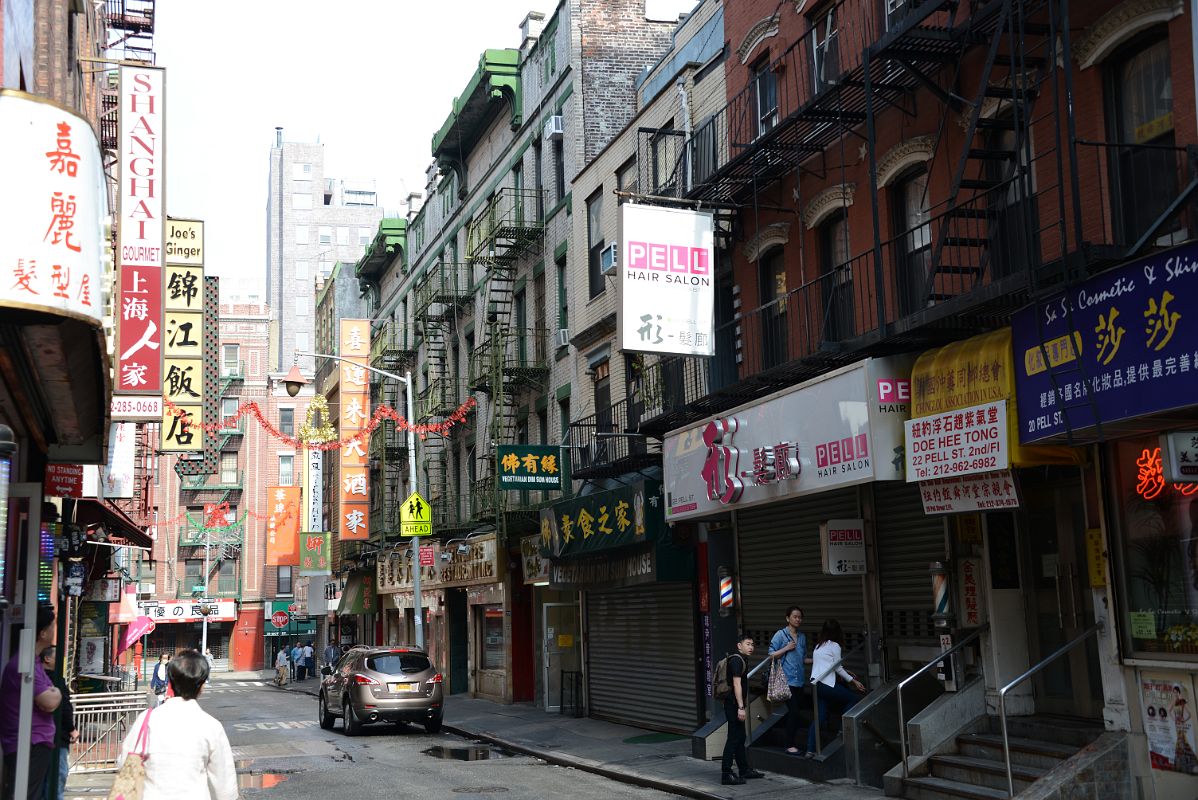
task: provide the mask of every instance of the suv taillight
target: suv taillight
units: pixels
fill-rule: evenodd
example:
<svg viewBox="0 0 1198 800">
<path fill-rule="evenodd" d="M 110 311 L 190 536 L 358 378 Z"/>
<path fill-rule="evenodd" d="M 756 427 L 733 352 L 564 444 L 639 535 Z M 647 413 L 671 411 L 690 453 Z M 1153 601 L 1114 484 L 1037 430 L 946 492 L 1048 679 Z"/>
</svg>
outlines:
<svg viewBox="0 0 1198 800">
<path fill-rule="evenodd" d="M 351 678 L 353 684 L 358 685 L 381 685 L 379 681 L 368 676 L 360 674 L 354 674 Z"/>
<path fill-rule="evenodd" d="M 430 684 L 440 684 L 443 682 L 443 678 L 442 674 L 438 673 L 431 678 L 425 683 Z"/>
</svg>

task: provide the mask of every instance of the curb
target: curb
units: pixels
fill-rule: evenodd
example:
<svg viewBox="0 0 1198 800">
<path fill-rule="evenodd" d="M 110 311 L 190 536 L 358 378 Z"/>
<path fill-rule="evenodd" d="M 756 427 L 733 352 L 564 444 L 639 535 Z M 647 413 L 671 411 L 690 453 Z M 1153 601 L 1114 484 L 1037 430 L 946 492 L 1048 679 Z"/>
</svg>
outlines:
<svg viewBox="0 0 1198 800">
<path fill-rule="evenodd" d="M 656 790 L 675 795 L 692 798 L 696 800 L 730 800 L 724 796 L 646 776 L 599 765 L 572 757 L 540 750 L 489 734 L 470 731 L 449 723 L 443 723 L 443 730 L 467 738 L 480 740 L 523 755 L 533 756 L 554 765 L 572 768 L 593 774 L 618 782 Z"/>
</svg>

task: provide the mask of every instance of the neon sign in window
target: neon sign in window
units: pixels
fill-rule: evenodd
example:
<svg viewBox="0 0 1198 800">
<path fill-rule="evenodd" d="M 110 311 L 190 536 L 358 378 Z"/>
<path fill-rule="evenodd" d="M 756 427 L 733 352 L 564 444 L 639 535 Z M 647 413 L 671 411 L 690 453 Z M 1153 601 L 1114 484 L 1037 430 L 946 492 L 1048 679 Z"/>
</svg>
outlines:
<svg viewBox="0 0 1198 800">
<path fill-rule="evenodd" d="M 1137 471 L 1137 479 L 1136 492 L 1146 500 L 1153 500 L 1162 494 L 1166 487 L 1161 456 L 1161 447 L 1144 448 L 1136 461 Z M 1189 496 L 1198 491 L 1198 483 L 1172 483 L 1172 489 L 1184 496 Z"/>
</svg>

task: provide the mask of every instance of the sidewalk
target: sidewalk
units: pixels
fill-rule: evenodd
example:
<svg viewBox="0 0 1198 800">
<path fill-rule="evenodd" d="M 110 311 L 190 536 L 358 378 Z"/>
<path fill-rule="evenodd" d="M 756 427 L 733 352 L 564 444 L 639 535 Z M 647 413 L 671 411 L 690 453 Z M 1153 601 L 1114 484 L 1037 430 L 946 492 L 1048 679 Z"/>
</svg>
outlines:
<svg viewBox="0 0 1198 800">
<path fill-rule="evenodd" d="M 818 783 L 776 774 L 738 786 L 720 785 L 720 763 L 692 758 L 690 738 L 656 734 L 642 729 L 586 718 L 574 718 L 546 712 L 526 703 L 505 705 L 455 694 L 446 700 L 444 730 L 467 738 L 481 740 L 510 751 L 539 758 L 549 763 L 579 769 L 615 780 L 701 800 L 752 798 L 756 800 L 818 796 L 823 800 L 878 800 L 883 794 L 877 789 L 856 787 L 846 781 Z M 316 696 L 320 684 L 314 679 L 286 685 L 285 690 Z M 241 674 L 233 680 L 272 680 L 273 671 Z"/>
</svg>

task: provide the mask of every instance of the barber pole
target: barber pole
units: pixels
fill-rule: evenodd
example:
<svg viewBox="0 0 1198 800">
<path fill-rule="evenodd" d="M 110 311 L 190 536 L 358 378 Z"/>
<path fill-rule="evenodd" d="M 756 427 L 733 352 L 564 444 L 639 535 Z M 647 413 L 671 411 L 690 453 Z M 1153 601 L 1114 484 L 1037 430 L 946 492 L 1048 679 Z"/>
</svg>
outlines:
<svg viewBox="0 0 1198 800">
<path fill-rule="evenodd" d="M 720 577 L 720 608 L 731 608 L 733 605 L 733 582 L 731 577 Z"/>
</svg>

